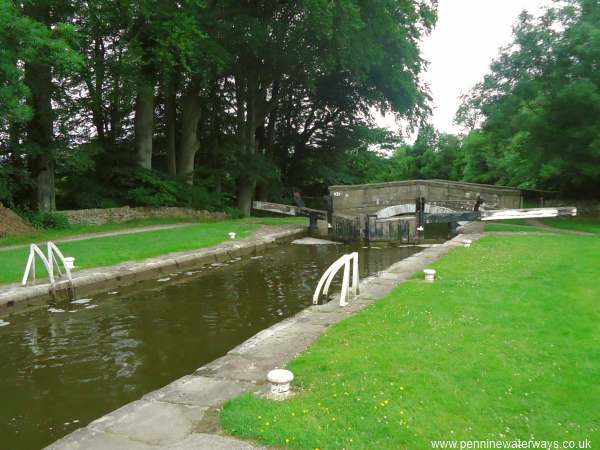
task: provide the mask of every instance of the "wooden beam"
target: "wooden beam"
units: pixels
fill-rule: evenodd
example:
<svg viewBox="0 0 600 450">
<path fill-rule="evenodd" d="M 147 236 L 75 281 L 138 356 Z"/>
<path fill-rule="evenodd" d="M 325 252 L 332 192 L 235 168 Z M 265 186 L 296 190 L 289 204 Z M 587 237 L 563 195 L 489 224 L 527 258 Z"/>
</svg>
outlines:
<svg viewBox="0 0 600 450">
<path fill-rule="evenodd" d="M 481 211 L 481 220 L 484 221 L 500 220 L 519 219 L 525 219 L 548 218 L 560 216 L 577 216 L 577 208 L 573 207 L 555 207 L 553 208 L 540 208 L 518 209 L 511 209 L 495 210 Z"/>
<path fill-rule="evenodd" d="M 440 213 L 429 214 L 425 214 L 424 220 L 425 224 L 442 223 L 456 222 L 469 221 L 477 221 L 481 220 L 481 212 L 477 211 L 468 211 L 466 212 Z"/>
<path fill-rule="evenodd" d="M 299 215 L 297 211 L 299 208 L 295 206 L 266 202 L 258 201 L 254 201 L 252 205 L 253 209 L 263 211 L 277 213 L 286 215 L 293 216 Z"/>
<path fill-rule="evenodd" d="M 270 212 L 292 216 L 300 216 L 311 217 L 324 220 L 327 220 L 327 211 L 314 209 L 310 208 L 293 206 L 289 205 L 258 201 L 254 201 L 252 205 L 253 209 L 257 210 Z"/>
</svg>

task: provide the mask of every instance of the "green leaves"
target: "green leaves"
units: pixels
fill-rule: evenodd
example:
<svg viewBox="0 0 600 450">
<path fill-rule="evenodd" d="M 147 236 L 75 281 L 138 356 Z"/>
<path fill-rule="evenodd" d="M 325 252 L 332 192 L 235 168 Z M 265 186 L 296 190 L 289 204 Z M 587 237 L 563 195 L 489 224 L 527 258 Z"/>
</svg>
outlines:
<svg viewBox="0 0 600 450">
<path fill-rule="evenodd" d="M 489 181 L 523 187 L 555 189 L 572 195 L 596 193 L 600 180 L 600 161 L 596 146 L 600 139 L 600 77 L 597 69 L 600 62 L 600 5 L 597 1 L 583 0 L 572 0 L 560 9 L 550 7 L 542 17 L 536 18 L 524 13 L 515 27 L 513 43 L 505 49 L 491 66 L 491 71 L 464 102 L 457 114 L 457 121 L 470 129 L 483 117 L 482 128 L 467 139 L 464 146 L 466 162 L 465 180 L 476 181 L 486 177 Z"/>
</svg>

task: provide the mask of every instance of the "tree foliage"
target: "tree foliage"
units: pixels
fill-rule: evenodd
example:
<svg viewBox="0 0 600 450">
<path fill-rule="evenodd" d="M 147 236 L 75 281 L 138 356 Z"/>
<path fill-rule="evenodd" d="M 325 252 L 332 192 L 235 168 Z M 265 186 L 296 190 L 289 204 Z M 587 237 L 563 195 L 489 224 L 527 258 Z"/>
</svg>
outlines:
<svg viewBox="0 0 600 450">
<path fill-rule="evenodd" d="M 574 195 L 597 195 L 600 182 L 600 42 L 600 3 L 596 0 L 569 0 L 556 7 L 548 9 L 540 18 L 523 13 L 514 29 L 514 42 L 504 49 L 492 65 L 490 73 L 476 87 L 458 112 L 457 119 L 469 128 L 474 120 L 482 119 L 482 128 L 473 130 L 464 140 L 462 150 L 464 154 L 464 179 L 530 188 L 554 189 Z"/>
<path fill-rule="evenodd" d="M 565 196 L 600 196 L 600 20 L 600 3 L 596 0 L 570 0 L 557 3 L 538 17 L 522 12 L 513 30 L 513 41 L 500 52 L 484 79 L 465 95 L 456 115 L 456 122 L 464 128 L 466 134 L 455 136 L 437 132 L 430 126 L 422 126 L 413 145 L 400 145 L 373 181 L 418 178 L 437 178 L 556 191 Z"/>
<path fill-rule="evenodd" d="M 372 109 L 391 112 L 415 125 L 427 117 L 428 94 L 418 78 L 424 67 L 417 43 L 436 23 L 436 2 L 432 0 L 361 0 L 243 1 L 185 0 L 178 2 L 115 0 L 28 0 L 20 2 L 0 0 L 0 38 L 3 48 L 0 58 L 0 196 L 3 201 L 41 209 L 53 209 L 56 196 L 59 207 L 85 207 L 124 204 L 185 204 L 210 208 L 234 199 L 245 214 L 252 198 L 286 196 L 293 187 L 316 192 L 328 183 L 353 181 L 374 174 L 383 161 L 366 149 L 391 139 L 372 125 Z"/>
</svg>

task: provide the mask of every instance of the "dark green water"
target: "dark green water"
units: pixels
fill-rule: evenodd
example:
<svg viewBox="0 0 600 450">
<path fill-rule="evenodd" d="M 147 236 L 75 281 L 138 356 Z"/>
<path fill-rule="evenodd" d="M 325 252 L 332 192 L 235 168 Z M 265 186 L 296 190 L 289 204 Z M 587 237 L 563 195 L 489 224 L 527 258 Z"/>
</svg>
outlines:
<svg viewBox="0 0 600 450">
<path fill-rule="evenodd" d="M 279 247 L 256 259 L 246 258 L 223 267 L 205 266 L 200 272 L 172 274 L 170 281 L 141 283 L 125 292 L 97 295 L 87 304 L 59 303 L 51 307 L 65 312 L 51 312 L 46 308 L 3 318 L 11 324 L 0 328 L 0 450 L 38 449 L 101 416 L 208 363 L 261 330 L 309 306 L 318 279 L 330 263 L 355 248 L 346 245 L 320 246 L 289 245 Z M 358 249 L 361 276 L 373 274 L 416 252 L 418 248 L 382 248 Z"/>
</svg>

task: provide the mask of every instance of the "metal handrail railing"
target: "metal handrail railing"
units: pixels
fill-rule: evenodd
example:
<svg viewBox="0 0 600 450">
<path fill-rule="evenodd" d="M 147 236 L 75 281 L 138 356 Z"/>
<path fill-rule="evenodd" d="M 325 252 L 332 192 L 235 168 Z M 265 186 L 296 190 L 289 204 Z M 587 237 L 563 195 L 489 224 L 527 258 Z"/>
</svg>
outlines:
<svg viewBox="0 0 600 450">
<path fill-rule="evenodd" d="M 48 258 L 51 269 L 53 271 L 54 264 L 56 264 L 56 267 L 60 276 L 62 276 L 62 272 L 61 272 L 59 264 L 54 255 L 58 255 L 62 263 L 66 273 L 68 279 L 72 284 L 72 277 L 70 269 L 68 264 L 66 264 L 64 256 L 57 246 L 52 242 L 48 242 L 47 244 Z"/>
<path fill-rule="evenodd" d="M 30 244 L 30 251 L 25 270 L 21 284 L 25 286 L 30 274 L 32 275 L 32 279 L 34 282 L 36 278 L 35 259 L 36 254 L 41 259 L 47 271 L 51 285 L 54 288 L 55 283 L 54 266 L 57 268 L 59 276 L 63 276 L 60 269 L 59 260 L 63 265 L 66 275 L 72 286 L 72 275 L 70 269 L 66 263 L 63 254 L 55 244 L 49 241 L 47 244 L 47 257 L 36 244 Z"/>
<path fill-rule="evenodd" d="M 322 291 L 323 295 L 327 296 L 331 284 L 335 276 L 340 269 L 344 267 L 340 297 L 340 306 L 347 306 L 351 291 L 353 297 L 357 296 L 359 292 L 358 252 L 353 253 L 344 255 L 330 265 L 321 278 L 313 295 L 313 304 L 317 304 Z M 352 276 L 350 278 L 350 272 L 352 272 Z"/>
</svg>

